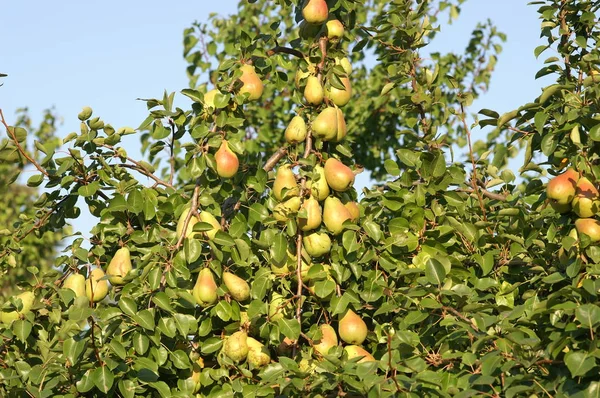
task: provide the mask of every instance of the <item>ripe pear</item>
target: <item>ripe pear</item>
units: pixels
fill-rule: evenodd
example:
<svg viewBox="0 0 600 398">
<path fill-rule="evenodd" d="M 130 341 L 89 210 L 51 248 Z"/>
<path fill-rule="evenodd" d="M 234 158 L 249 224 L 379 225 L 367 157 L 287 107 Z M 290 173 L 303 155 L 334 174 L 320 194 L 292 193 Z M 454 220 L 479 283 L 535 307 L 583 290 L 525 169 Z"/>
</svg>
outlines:
<svg viewBox="0 0 600 398">
<path fill-rule="evenodd" d="M 213 274 L 209 268 L 203 268 L 198 275 L 197 280 L 193 288 L 192 293 L 198 305 L 204 307 L 209 306 L 216 303 L 218 298 L 217 289 L 217 285 L 214 278 Z"/>
<path fill-rule="evenodd" d="M 247 344 L 248 348 L 247 359 L 249 364 L 254 368 L 260 368 L 269 364 L 271 359 L 269 354 L 267 350 L 263 344 L 251 337 L 247 337 Z"/>
<path fill-rule="evenodd" d="M 319 257 L 329 253 L 331 249 L 331 240 L 328 234 L 319 232 L 315 232 L 308 235 L 304 236 L 303 241 L 303 245 L 309 255 L 313 257 Z"/>
<path fill-rule="evenodd" d="M 346 343 L 359 345 L 363 343 L 366 338 L 368 330 L 366 325 L 362 318 L 350 309 L 348 309 L 345 315 L 339 320 L 338 331 L 341 339 Z"/>
<path fill-rule="evenodd" d="M 189 207 L 184 209 L 178 221 L 176 229 L 177 238 L 179 239 L 182 236 L 186 218 L 191 210 Z M 185 234 L 185 237 L 188 238 L 192 237 L 192 235 L 197 235 L 197 233 L 193 233 L 193 229 L 194 225 L 198 222 L 198 218 L 193 216 L 189 220 Z"/>
<path fill-rule="evenodd" d="M 302 205 L 302 209 L 306 211 L 306 215 L 298 218 L 298 225 L 302 231 L 307 231 L 312 230 L 317 228 L 321 225 L 322 219 L 322 211 L 321 207 L 316 199 L 311 195 L 308 199 L 304 200 Z"/>
<path fill-rule="evenodd" d="M 290 166 L 286 164 L 278 168 L 275 179 L 273 185 L 273 193 L 276 199 L 280 201 L 286 199 L 297 196 L 299 192 L 299 188 L 294 174 Z"/>
<path fill-rule="evenodd" d="M 116 252 L 114 256 L 111 260 L 106 270 L 106 274 L 109 276 L 109 280 L 112 285 L 120 285 L 124 284 L 124 278 L 132 269 L 132 265 L 131 261 L 130 252 L 127 247 L 122 247 Z"/>
<path fill-rule="evenodd" d="M 337 119 L 337 132 L 336 137 L 331 141 L 337 142 L 341 141 L 347 134 L 347 130 L 346 123 L 344 118 L 343 113 L 339 108 L 336 109 Z"/>
<path fill-rule="evenodd" d="M 30 291 L 26 291 L 20 294 L 16 297 L 21 300 L 22 308 L 18 310 L 7 312 L 0 312 L 0 320 L 2 323 L 9 324 L 15 320 L 19 319 L 21 315 L 27 314 L 31 311 L 35 298 L 35 293 Z"/>
<path fill-rule="evenodd" d="M 361 347 L 356 345 L 350 345 L 343 348 L 347 353 L 348 359 L 352 359 L 358 357 L 363 357 L 357 362 L 359 363 L 376 361 L 376 359 L 367 351 Z"/>
<path fill-rule="evenodd" d="M 352 66 L 349 60 L 345 57 L 340 58 L 336 57 L 335 60 L 335 65 L 341 65 L 348 77 L 352 72 Z"/>
<path fill-rule="evenodd" d="M 104 272 L 101 268 L 94 268 L 88 276 L 86 283 L 86 294 L 89 300 L 95 302 L 100 301 L 105 298 L 108 293 L 108 284 L 107 280 L 99 280 L 106 276 Z"/>
<path fill-rule="evenodd" d="M 286 142 L 290 144 L 296 144 L 302 142 L 306 139 L 307 133 L 307 128 L 306 124 L 304 120 L 301 116 L 294 116 L 289 124 L 286 129 L 284 134 Z"/>
<path fill-rule="evenodd" d="M 326 22 L 327 37 L 330 39 L 338 39 L 343 37 L 344 33 L 344 27 L 342 23 L 338 20 L 337 19 L 333 19 Z"/>
<path fill-rule="evenodd" d="M 330 158 L 325 162 L 324 172 L 326 180 L 331 189 L 340 192 L 346 191 L 351 188 L 354 182 L 355 176 L 351 169 L 340 161 L 334 158 Z"/>
<path fill-rule="evenodd" d="M 246 359 L 249 351 L 248 343 L 247 342 L 248 337 L 246 331 L 238 331 L 227 337 L 224 344 L 223 349 L 224 354 L 228 357 L 233 361 L 237 363 L 241 362 Z"/>
<path fill-rule="evenodd" d="M 592 182 L 585 177 L 581 177 L 577 183 L 575 196 L 571 204 L 573 210 L 579 217 L 584 218 L 591 217 L 600 211 L 600 197 L 597 189 Z"/>
<path fill-rule="evenodd" d="M 326 94 L 327 98 L 331 100 L 336 106 L 342 107 L 346 105 L 350 101 L 352 93 L 351 83 L 349 77 L 343 77 L 340 79 L 345 89 L 338 89 L 332 85 L 327 89 Z"/>
<path fill-rule="evenodd" d="M 318 165 L 316 165 L 313 169 L 317 176 L 316 180 L 312 180 L 307 181 L 307 188 L 312 192 L 310 193 L 320 201 L 324 200 L 329 196 L 330 192 L 329 186 L 327 183 L 324 172 L 324 168 Z"/>
<path fill-rule="evenodd" d="M 338 117 L 337 108 L 331 107 L 325 107 L 319 114 L 312 122 L 312 129 L 314 137 L 320 138 L 325 141 L 329 141 L 337 139 L 338 134 Z"/>
<path fill-rule="evenodd" d="M 239 166 L 239 161 L 237 155 L 230 149 L 227 141 L 223 140 L 219 149 L 215 154 L 216 170 L 218 175 L 222 178 L 230 178 L 234 176 L 238 172 Z"/>
<path fill-rule="evenodd" d="M 573 201 L 576 191 L 576 186 L 579 179 L 579 175 L 574 169 L 569 169 L 564 173 L 557 176 L 550 180 L 547 185 L 547 197 L 554 200 L 557 204 L 564 205 L 571 203 Z"/>
<path fill-rule="evenodd" d="M 210 230 L 204 232 L 207 236 L 209 240 L 213 240 L 218 231 L 221 230 L 221 226 L 217 219 L 210 213 L 207 211 L 201 211 L 198 216 L 199 220 L 199 221 L 208 223 L 212 225 L 214 227 Z"/>
<path fill-rule="evenodd" d="M 245 64 L 240 67 L 242 75 L 239 79 L 244 83 L 240 90 L 241 94 L 248 93 L 249 95 L 249 100 L 256 100 L 260 98 L 263 92 L 264 87 L 262 81 L 256 73 L 255 68 L 251 65 Z"/>
<path fill-rule="evenodd" d="M 334 329 L 331 325 L 327 324 L 322 324 L 319 328 L 321 332 L 322 336 L 318 344 L 314 344 L 313 347 L 315 351 L 322 355 L 326 355 L 330 349 L 338 345 L 338 340 L 337 335 Z"/>
<path fill-rule="evenodd" d="M 224 272 L 222 277 L 223 281 L 227 288 L 230 294 L 236 301 L 241 302 L 246 301 L 250 296 L 250 287 L 244 279 L 240 278 L 234 274 L 229 272 Z"/>
<path fill-rule="evenodd" d="M 351 220 L 352 216 L 351 214 L 338 198 L 332 197 L 328 197 L 325 201 L 324 205 L 323 216 L 323 221 L 326 227 L 332 234 L 336 235 L 340 233 L 343 229 L 343 223 L 347 220 Z"/>
<path fill-rule="evenodd" d="M 325 0 L 306 0 L 302 10 L 302 14 L 306 22 L 313 24 L 321 24 L 327 21 L 328 15 L 328 8 L 327 4 Z"/>
<path fill-rule="evenodd" d="M 600 223 L 598 220 L 590 218 L 580 218 L 575 221 L 575 225 L 576 229 L 579 234 L 587 234 L 592 242 L 600 242 Z"/>
<path fill-rule="evenodd" d="M 320 105 L 323 101 L 324 95 L 324 91 L 322 86 L 319 80 L 316 76 L 309 76 L 304 90 L 304 96 L 307 104 L 311 105 L 316 106 Z"/>
<path fill-rule="evenodd" d="M 351 215 L 351 219 L 352 221 L 356 221 L 359 219 L 360 215 L 360 209 L 357 203 L 353 201 L 348 202 L 343 205 L 347 208 Z"/>
<path fill-rule="evenodd" d="M 285 223 L 289 220 L 291 216 L 299 211 L 301 204 L 301 197 L 296 196 L 283 202 L 279 203 L 274 207 L 273 212 L 273 217 L 279 222 Z"/>
<path fill-rule="evenodd" d="M 82 274 L 76 273 L 78 274 L 72 274 L 68 276 L 65 280 L 63 284 L 63 288 L 70 289 L 74 292 L 76 297 L 86 297 L 85 278 Z"/>
</svg>

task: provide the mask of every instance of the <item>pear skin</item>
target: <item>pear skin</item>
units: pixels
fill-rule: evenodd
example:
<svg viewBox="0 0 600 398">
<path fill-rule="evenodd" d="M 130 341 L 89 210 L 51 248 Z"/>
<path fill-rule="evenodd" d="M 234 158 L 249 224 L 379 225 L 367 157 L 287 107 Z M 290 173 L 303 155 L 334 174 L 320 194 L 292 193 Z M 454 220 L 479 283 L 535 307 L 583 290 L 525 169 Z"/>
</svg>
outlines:
<svg viewBox="0 0 600 398">
<path fill-rule="evenodd" d="M 337 132 L 336 137 L 331 141 L 338 142 L 339 142 L 344 139 L 347 134 L 347 128 L 343 113 L 339 108 L 336 108 L 337 122 Z"/>
<path fill-rule="evenodd" d="M 285 304 L 288 300 L 280 294 L 274 291 L 271 296 L 271 300 L 269 304 L 269 309 L 268 313 L 270 322 L 275 322 L 287 315 L 290 308 L 289 304 L 286 306 Z"/>
<path fill-rule="evenodd" d="M 600 196 L 598 191 L 594 184 L 585 177 L 581 177 L 577 183 L 575 196 L 571 204 L 574 212 L 581 218 L 588 218 L 593 216 L 600 211 Z"/>
<path fill-rule="evenodd" d="M 216 89 L 213 89 L 205 93 L 203 98 L 204 100 L 205 107 L 216 108 L 215 106 L 214 99 L 215 95 L 220 92 Z"/>
<path fill-rule="evenodd" d="M 316 165 L 313 169 L 317 176 L 314 180 L 312 179 L 307 182 L 307 187 L 311 192 L 312 195 L 320 201 L 324 200 L 328 197 L 330 193 L 330 189 L 325 177 L 324 170 L 322 166 Z"/>
<path fill-rule="evenodd" d="M 301 142 L 305 141 L 307 134 L 307 128 L 306 123 L 301 116 L 294 116 L 289 124 L 286 129 L 284 134 L 286 142 L 290 144 L 297 144 Z"/>
<path fill-rule="evenodd" d="M 100 280 L 106 276 L 103 270 L 99 268 L 94 268 L 90 273 L 87 279 L 86 284 L 86 295 L 90 301 L 95 302 L 100 301 L 106 297 L 108 293 L 108 280 Z"/>
<path fill-rule="evenodd" d="M 591 241 L 595 243 L 600 241 L 600 223 L 598 220 L 590 218 L 580 218 L 575 221 L 575 226 L 578 234 L 584 234 L 588 235 Z"/>
<path fill-rule="evenodd" d="M 273 185 L 273 193 L 278 202 L 298 195 L 299 189 L 295 176 L 292 170 L 289 165 L 283 165 L 278 168 L 275 179 Z"/>
<path fill-rule="evenodd" d="M 127 247 L 121 247 L 115 254 L 111 260 L 106 270 L 106 274 L 109 276 L 109 280 L 112 285 L 120 285 L 124 284 L 124 277 L 132 270 L 132 266 L 130 252 Z"/>
<path fill-rule="evenodd" d="M 352 216 L 346 207 L 342 203 L 338 198 L 332 197 L 330 196 L 325 200 L 323 214 L 323 221 L 328 231 L 337 236 L 343 229 L 343 223 L 347 220 L 351 220 Z"/>
<path fill-rule="evenodd" d="M 247 343 L 248 349 L 247 360 L 252 368 L 260 368 L 265 366 L 270 363 L 271 359 L 269 354 L 263 344 L 251 337 L 247 337 Z"/>
<path fill-rule="evenodd" d="M 338 340 L 337 335 L 334 329 L 331 325 L 327 324 L 323 324 L 319 326 L 322 336 L 318 344 L 314 344 L 313 347 L 315 351 L 322 355 L 326 355 L 330 349 L 338 345 Z"/>
<path fill-rule="evenodd" d="M 334 158 L 330 158 L 325 162 L 324 172 L 326 180 L 331 189 L 340 192 L 346 191 L 352 187 L 354 182 L 355 176 L 351 169 L 340 161 Z"/>
<path fill-rule="evenodd" d="M 227 141 L 223 140 L 219 149 L 215 154 L 216 170 L 218 175 L 222 178 L 232 178 L 238 172 L 239 166 L 239 161 L 237 155 L 230 149 Z"/>
<path fill-rule="evenodd" d="M 554 200 L 557 204 L 564 205 L 571 203 L 575 196 L 577 183 L 579 179 L 579 175 L 574 169 L 568 169 L 566 172 L 551 179 L 547 185 L 547 197 Z"/>
<path fill-rule="evenodd" d="M 336 139 L 338 135 L 338 117 L 337 108 L 331 107 L 325 107 L 319 114 L 312 122 L 312 132 L 315 137 L 320 138 L 324 141 L 331 141 Z"/>
<path fill-rule="evenodd" d="M 274 207 L 273 212 L 273 217 L 279 222 L 284 223 L 288 221 L 292 215 L 296 214 L 299 210 L 301 205 L 301 197 L 295 196 L 283 202 L 279 203 Z"/>
<path fill-rule="evenodd" d="M 322 24 L 326 22 L 329 15 L 328 10 L 328 6 L 325 0 L 306 0 L 302 9 L 302 14 L 306 22 L 313 24 Z"/>
<path fill-rule="evenodd" d="M 243 82 L 243 86 L 239 89 L 241 94 L 249 93 L 249 100 L 255 100 L 259 99 L 262 95 L 264 87 L 262 82 L 260 78 L 257 74 L 254 67 L 248 64 L 243 64 L 240 68 L 242 75 L 239 79 Z"/>
<path fill-rule="evenodd" d="M 229 272 L 224 272 L 222 277 L 223 281 L 229 292 L 232 298 L 239 302 L 246 301 L 250 296 L 250 287 L 244 279 L 240 278 L 234 274 Z"/>
<path fill-rule="evenodd" d="M 370 353 L 361 347 L 356 345 L 350 345 L 343 348 L 348 353 L 348 359 L 352 359 L 358 357 L 363 357 L 357 363 L 371 362 L 376 360 Z"/>
<path fill-rule="evenodd" d="M 331 85 L 326 92 L 327 98 L 331 100 L 336 106 L 342 107 L 346 105 L 350 100 L 352 95 L 352 91 L 350 79 L 347 77 L 343 77 L 339 80 L 341 80 L 343 85 L 344 85 L 345 89 L 339 89 Z"/>
<path fill-rule="evenodd" d="M 343 37 L 344 33 L 344 27 L 342 23 L 337 19 L 333 19 L 326 22 L 326 26 L 327 36 L 330 39 L 339 39 Z"/>
<path fill-rule="evenodd" d="M 237 363 L 244 361 L 247 357 L 249 349 L 247 341 L 248 337 L 246 331 L 238 331 L 227 337 L 224 344 L 223 349 L 224 354 L 228 357 L 233 361 Z"/>
<path fill-rule="evenodd" d="M 335 65 L 341 65 L 344 70 L 347 76 L 350 76 L 352 72 L 352 66 L 348 58 L 344 57 L 338 58 L 340 57 L 336 57 L 335 60 Z"/>
<path fill-rule="evenodd" d="M 353 221 L 357 221 L 359 219 L 360 215 L 360 209 L 357 203 L 353 201 L 349 201 L 344 204 L 344 205 L 348 210 L 352 216 L 351 220 Z"/>
<path fill-rule="evenodd" d="M 214 227 L 210 230 L 204 232 L 209 240 L 213 240 L 218 231 L 221 230 L 221 226 L 217 219 L 210 213 L 207 211 L 201 211 L 198 216 L 199 217 L 199 221 L 208 223 L 212 225 Z"/>
<path fill-rule="evenodd" d="M 209 306 L 216 303 L 218 298 L 217 290 L 218 288 L 213 275 L 212 271 L 208 268 L 203 268 L 198 275 L 196 283 L 192 291 L 192 293 L 198 305 L 205 307 Z"/>
<path fill-rule="evenodd" d="M 310 256 L 315 257 L 319 257 L 325 255 L 329 253 L 331 249 L 331 239 L 328 234 L 319 232 L 315 232 L 310 234 L 303 237 L 303 244 L 305 249 Z"/>
<path fill-rule="evenodd" d="M 317 228 L 321 225 L 322 219 L 322 210 L 317 199 L 311 196 L 303 202 L 302 207 L 306 212 L 306 217 L 298 217 L 298 225 L 302 231 L 309 231 Z"/>
<path fill-rule="evenodd" d="M 359 316 L 350 309 L 348 309 L 345 315 L 339 320 L 338 331 L 340 337 L 345 343 L 358 345 L 362 344 L 366 338 L 368 331 L 367 326 L 360 316 Z"/>
<path fill-rule="evenodd" d="M 323 101 L 324 95 L 324 91 L 322 86 L 319 80 L 316 76 L 309 76 L 304 90 L 304 96 L 307 104 L 311 105 L 316 106 L 320 105 Z"/>
<path fill-rule="evenodd" d="M 25 315 L 29 313 L 34 303 L 35 297 L 34 292 L 29 291 L 25 291 L 25 292 L 18 294 L 17 298 L 21 300 L 22 306 L 20 310 L 11 311 L 7 312 L 0 312 L 0 321 L 5 324 L 11 324 L 15 320 L 20 319 L 21 315 Z"/>
<path fill-rule="evenodd" d="M 185 221 L 191 209 L 189 208 L 184 209 L 179 219 L 177 225 L 176 230 L 177 240 L 181 237 L 183 233 L 183 229 L 185 225 Z M 189 220 L 184 237 L 189 238 L 193 235 L 197 235 L 197 233 L 193 233 L 193 229 L 194 225 L 198 222 L 198 218 L 193 216 Z"/>
<path fill-rule="evenodd" d="M 76 274 L 72 274 L 68 276 L 65 280 L 63 284 L 63 288 L 70 289 L 74 292 L 76 297 L 86 297 L 85 283 L 86 283 L 84 275 L 78 273 Z"/>
</svg>

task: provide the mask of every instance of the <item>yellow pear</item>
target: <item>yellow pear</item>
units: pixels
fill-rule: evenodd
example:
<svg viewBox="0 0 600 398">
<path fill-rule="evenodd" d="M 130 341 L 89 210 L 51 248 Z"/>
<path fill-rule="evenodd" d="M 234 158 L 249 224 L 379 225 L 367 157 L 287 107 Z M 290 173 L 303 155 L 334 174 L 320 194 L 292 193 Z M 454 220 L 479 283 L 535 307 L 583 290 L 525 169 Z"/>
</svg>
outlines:
<svg viewBox="0 0 600 398">
<path fill-rule="evenodd" d="M 6 312 L 0 312 L 0 319 L 2 323 L 9 324 L 21 317 L 21 315 L 25 315 L 29 313 L 34 303 L 35 297 L 35 293 L 30 291 L 26 291 L 15 296 L 21 300 L 22 307 L 18 310 Z"/>
<path fill-rule="evenodd" d="M 301 204 L 301 197 L 296 196 L 283 202 L 279 203 L 274 207 L 273 212 L 273 217 L 279 222 L 285 223 L 289 220 L 291 216 L 299 211 Z"/>
<path fill-rule="evenodd" d="M 302 142 L 306 139 L 307 133 L 307 128 L 306 124 L 304 120 L 301 116 L 294 116 L 291 121 L 287 127 L 284 134 L 286 142 L 292 144 L 296 144 Z"/>
<path fill-rule="evenodd" d="M 127 247 L 122 247 L 116 252 L 114 256 L 111 260 L 106 270 L 106 274 L 109 276 L 109 280 L 112 285 L 120 285 L 124 284 L 124 278 L 132 269 L 132 265 L 131 261 L 130 252 Z"/>
<path fill-rule="evenodd" d="M 213 240 L 218 231 L 221 230 L 221 226 L 219 222 L 212 214 L 207 211 L 201 211 L 198 216 L 199 217 L 199 221 L 211 224 L 213 228 L 204 232 L 207 236 L 209 240 Z"/>
<path fill-rule="evenodd" d="M 598 220 L 591 218 L 580 218 L 575 221 L 576 230 L 579 234 L 583 234 L 588 235 L 592 242 L 600 242 L 600 223 Z"/>
<path fill-rule="evenodd" d="M 357 203 L 353 201 L 349 201 L 344 204 L 344 205 L 348 210 L 352 216 L 351 220 L 353 221 L 357 221 L 359 219 L 360 215 L 360 209 Z"/>
<path fill-rule="evenodd" d="M 340 233 L 343 229 L 343 223 L 347 220 L 351 220 L 352 216 L 351 214 L 338 198 L 332 197 L 328 197 L 325 201 L 324 205 L 323 216 L 323 221 L 326 227 L 332 234 L 336 235 Z"/>
<path fill-rule="evenodd" d="M 579 175 L 574 169 L 568 169 L 566 172 L 551 179 L 547 185 L 547 197 L 555 201 L 557 204 L 564 205 L 570 204 L 573 200 L 575 196 L 577 183 L 579 179 Z"/>
<path fill-rule="evenodd" d="M 319 328 L 321 332 L 322 336 L 318 344 L 314 344 L 313 347 L 319 354 L 324 355 L 328 353 L 330 349 L 338 345 L 338 340 L 337 335 L 334 329 L 331 325 L 327 324 L 322 324 Z"/>
<path fill-rule="evenodd" d="M 581 218 L 588 218 L 593 216 L 600 211 L 600 197 L 597 189 L 592 182 L 585 177 L 581 177 L 577 183 L 575 196 L 571 204 L 574 212 Z"/>
<path fill-rule="evenodd" d="M 337 108 L 331 107 L 325 107 L 319 114 L 312 122 L 312 131 L 314 136 L 321 139 L 325 141 L 329 141 L 337 139 L 338 134 L 338 117 Z"/>
<path fill-rule="evenodd" d="M 324 200 L 329 196 L 330 192 L 329 186 L 326 180 L 323 167 L 316 165 L 313 170 L 316 177 L 313 181 L 312 179 L 307 181 L 307 187 L 311 192 L 312 195 L 320 201 Z"/>
<path fill-rule="evenodd" d="M 297 196 L 299 192 L 299 188 L 294 174 L 291 169 L 290 165 L 284 165 L 278 168 L 275 179 L 273 185 L 273 193 L 276 199 L 280 201 L 286 199 L 288 199 L 294 196 Z"/>
<path fill-rule="evenodd" d="M 313 24 L 321 24 L 327 21 L 328 15 L 328 6 L 325 0 L 306 0 L 302 9 L 302 14 L 306 22 Z"/>
<path fill-rule="evenodd" d="M 100 301 L 105 298 L 108 293 L 108 284 L 107 280 L 100 280 L 106 276 L 103 270 L 99 268 L 95 268 L 89 273 L 86 283 L 86 294 L 89 300 L 95 302 Z"/>
<path fill-rule="evenodd" d="M 265 366 L 270 363 L 271 359 L 267 349 L 265 348 L 263 344 L 251 337 L 247 337 L 247 342 L 248 350 L 247 359 L 249 364 L 254 368 L 260 368 Z"/>
<path fill-rule="evenodd" d="M 337 19 L 333 19 L 326 22 L 327 37 L 330 39 L 338 39 L 343 37 L 344 33 L 344 27 L 342 23 L 338 20 Z"/>
<path fill-rule="evenodd" d="M 352 72 L 352 66 L 350 62 L 347 57 L 341 57 L 343 58 L 336 57 L 335 60 L 335 65 L 340 65 L 349 77 Z"/>
<path fill-rule="evenodd" d="M 237 363 L 241 362 L 247 358 L 248 353 L 249 349 L 247 341 L 248 337 L 246 331 L 238 331 L 227 337 L 224 344 L 223 349 L 224 354 L 228 357 L 233 361 Z"/>
<path fill-rule="evenodd" d="M 203 100 L 204 99 L 205 107 L 215 108 L 214 98 L 217 93 L 219 93 L 218 89 L 213 89 L 204 94 Z"/>
<path fill-rule="evenodd" d="M 351 169 L 340 161 L 334 158 L 330 158 L 325 162 L 324 172 L 326 180 L 331 189 L 340 192 L 344 192 L 351 188 L 354 182 L 355 176 Z"/>
<path fill-rule="evenodd" d="M 236 175 L 238 171 L 239 167 L 239 161 L 237 156 L 229 147 L 227 140 L 223 140 L 219 149 L 215 154 L 216 171 L 219 176 L 223 178 L 230 178 Z"/>
<path fill-rule="evenodd" d="M 209 306 L 216 303 L 218 298 L 217 289 L 217 285 L 214 278 L 213 274 L 209 268 L 203 268 L 198 275 L 197 280 L 192 291 L 192 293 L 198 305 L 204 307 Z"/>
<path fill-rule="evenodd" d="M 359 363 L 375 361 L 377 360 L 367 351 L 361 347 L 356 345 L 350 345 L 343 348 L 347 353 L 348 359 L 352 359 L 358 357 L 363 357 L 357 362 Z"/>
<path fill-rule="evenodd" d="M 72 274 L 68 276 L 65 280 L 63 284 L 63 288 L 70 289 L 74 292 L 76 297 L 86 297 L 85 283 L 86 283 L 84 275 L 77 273 L 76 274 Z"/>
<path fill-rule="evenodd" d="M 250 296 L 250 287 L 244 279 L 240 278 L 234 274 L 229 272 L 223 272 L 223 281 L 229 292 L 232 298 L 239 302 L 246 301 Z"/>
<path fill-rule="evenodd" d="M 256 100 L 260 98 L 263 92 L 264 87 L 262 82 L 252 65 L 245 64 L 240 67 L 242 74 L 240 80 L 244 83 L 240 90 L 241 94 L 248 93 L 249 95 L 249 100 Z"/>
<path fill-rule="evenodd" d="M 341 141 L 347 134 L 347 128 L 343 113 L 339 108 L 336 108 L 337 120 L 337 132 L 336 137 L 331 141 L 337 142 Z"/>
<path fill-rule="evenodd" d="M 340 337 L 345 343 L 359 345 L 363 343 L 366 338 L 368 330 L 366 325 L 362 318 L 355 313 L 350 309 L 348 309 L 344 316 L 339 320 L 338 331 Z"/>
<path fill-rule="evenodd" d="M 309 76 L 304 90 L 304 96 L 307 104 L 311 105 L 316 106 L 320 105 L 323 101 L 324 95 L 324 91 L 322 86 L 319 80 L 316 76 Z"/>
<path fill-rule="evenodd" d="M 298 225 L 302 231 L 307 231 L 312 230 L 317 228 L 321 225 L 322 219 L 322 210 L 317 199 L 311 196 L 303 202 L 301 211 L 304 210 L 306 214 L 298 217 Z"/>
<path fill-rule="evenodd" d="M 337 88 L 332 85 L 327 89 L 326 94 L 327 98 L 331 100 L 336 106 L 342 107 L 346 105 L 350 101 L 352 93 L 351 83 L 349 77 L 343 77 L 339 80 L 341 80 L 343 85 L 346 89 L 341 89 Z"/>
<path fill-rule="evenodd" d="M 202 370 L 204 367 L 204 362 L 203 358 L 198 358 L 197 360 L 193 362 L 193 367 L 192 372 L 191 379 L 194 384 L 193 393 L 197 393 L 200 389 L 202 385 L 201 382 L 201 374 Z"/>
<path fill-rule="evenodd" d="M 303 244 L 305 249 L 310 256 L 315 257 L 319 257 L 329 253 L 331 249 L 331 240 L 328 234 L 319 232 L 315 232 L 310 234 L 303 237 Z"/>
<path fill-rule="evenodd" d="M 188 206 L 183 211 L 178 221 L 176 229 L 177 238 L 179 239 L 182 236 L 186 218 L 191 210 Z M 193 233 L 193 227 L 198 221 L 197 217 L 192 216 L 189 221 L 185 233 L 185 237 L 189 238 L 193 235 L 195 236 L 199 233 Z"/>
</svg>

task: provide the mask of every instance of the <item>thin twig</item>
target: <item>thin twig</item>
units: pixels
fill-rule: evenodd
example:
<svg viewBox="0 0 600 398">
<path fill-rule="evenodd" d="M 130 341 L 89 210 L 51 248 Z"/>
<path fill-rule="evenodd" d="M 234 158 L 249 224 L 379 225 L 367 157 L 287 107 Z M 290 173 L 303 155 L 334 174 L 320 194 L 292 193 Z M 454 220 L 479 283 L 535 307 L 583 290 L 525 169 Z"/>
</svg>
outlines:
<svg viewBox="0 0 600 398">
<path fill-rule="evenodd" d="M 170 144 L 170 170 L 169 183 L 172 187 L 175 171 L 175 160 L 174 153 L 175 131 L 175 127 L 173 122 L 172 119 L 169 119 L 169 122 L 172 132 Z"/>
<path fill-rule="evenodd" d="M 182 232 L 183 231 L 182 235 L 179 238 L 175 246 L 174 247 L 173 251 L 177 251 L 182 244 L 186 236 L 186 232 L 190 221 L 192 217 L 196 214 L 198 207 L 198 200 L 200 188 L 200 179 L 197 179 L 192 197 L 192 201 L 190 210 L 184 221 Z"/>
<path fill-rule="evenodd" d="M 303 53 L 298 50 L 286 47 L 281 46 L 277 46 L 272 49 L 267 51 L 266 54 L 269 57 L 279 53 L 282 53 L 292 55 L 296 57 L 304 59 L 305 57 Z"/>
</svg>

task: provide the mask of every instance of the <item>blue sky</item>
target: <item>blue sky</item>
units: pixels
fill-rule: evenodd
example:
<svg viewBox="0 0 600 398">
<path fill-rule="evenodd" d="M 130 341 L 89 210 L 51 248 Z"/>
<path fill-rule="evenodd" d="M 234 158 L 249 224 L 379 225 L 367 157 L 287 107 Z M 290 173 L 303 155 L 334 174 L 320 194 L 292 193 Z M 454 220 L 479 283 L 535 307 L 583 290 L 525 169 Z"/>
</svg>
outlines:
<svg viewBox="0 0 600 398">
<path fill-rule="evenodd" d="M 0 88 L 0 106 L 11 125 L 17 108 L 27 106 L 35 122 L 44 109 L 53 106 L 64 121 L 58 134 L 62 137 L 79 128 L 77 114 L 83 106 L 92 106 L 95 115 L 116 127 L 126 126 L 137 127 L 147 115 L 145 104 L 135 98 L 160 98 L 164 90 L 178 91 L 186 87 L 185 63 L 182 57 L 182 31 L 195 20 L 206 20 L 209 13 L 230 14 L 236 12 L 237 0 L 179 0 L 172 2 L 149 0 L 87 2 L 64 0 L 57 2 L 35 1 L 7 1 L 2 8 L 0 72 L 8 74 Z M 533 79 L 543 60 L 535 60 L 533 49 L 544 42 L 539 37 L 540 22 L 535 7 L 527 6 L 527 0 L 470 0 L 463 5 L 460 19 L 453 25 L 445 28 L 430 47 L 430 51 L 461 51 L 466 47 L 471 32 L 478 22 L 489 18 L 508 36 L 489 91 L 472 105 L 470 111 L 475 112 L 482 108 L 494 109 L 502 113 L 532 100 L 539 95 L 541 87 L 549 83 Z M 82 218 L 76 222 L 75 229 L 87 235 L 93 220 Z M 140 159 L 139 151 L 127 147 L 129 155 Z"/>
</svg>

